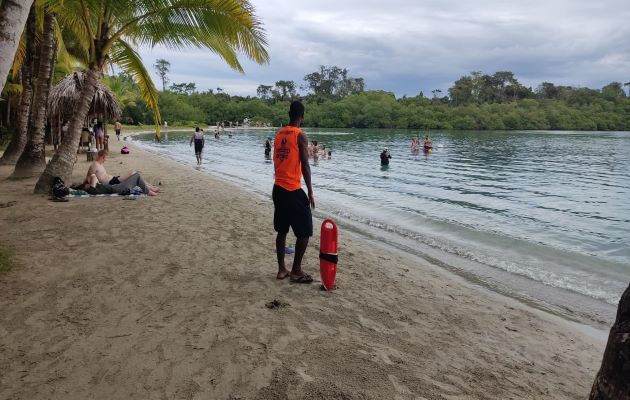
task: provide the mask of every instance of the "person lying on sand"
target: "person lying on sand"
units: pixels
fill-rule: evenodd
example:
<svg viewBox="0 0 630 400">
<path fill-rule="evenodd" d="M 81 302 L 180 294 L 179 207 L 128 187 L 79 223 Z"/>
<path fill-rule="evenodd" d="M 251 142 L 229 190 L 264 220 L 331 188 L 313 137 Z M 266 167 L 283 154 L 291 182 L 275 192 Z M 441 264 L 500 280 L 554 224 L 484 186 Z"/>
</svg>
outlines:
<svg viewBox="0 0 630 400">
<path fill-rule="evenodd" d="M 108 154 L 107 150 L 102 150 L 98 151 L 96 160 L 91 163 L 83 183 L 87 187 L 92 186 L 93 177 L 96 177 L 97 183 L 109 185 L 124 185 L 121 187 L 127 187 L 138 180 L 137 179 L 136 175 L 142 179 L 148 190 L 156 194 L 161 190 L 157 187 L 149 184 L 144 181 L 136 171 L 133 171 L 124 176 L 113 176 L 108 174 L 104 166 L 105 161 L 107 160 Z M 140 186 L 146 194 L 150 194 L 141 186 L 136 184 L 129 187 Z"/>
<path fill-rule="evenodd" d="M 130 190 L 137 186 L 141 188 L 144 194 L 151 196 L 157 196 L 158 192 L 152 190 L 140 175 L 140 174 L 136 172 L 122 182 L 117 184 L 101 184 L 95 174 L 92 175 L 87 178 L 87 183 L 84 183 L 84 189 L 90 194 L 128 194 Z"/>
</svg>

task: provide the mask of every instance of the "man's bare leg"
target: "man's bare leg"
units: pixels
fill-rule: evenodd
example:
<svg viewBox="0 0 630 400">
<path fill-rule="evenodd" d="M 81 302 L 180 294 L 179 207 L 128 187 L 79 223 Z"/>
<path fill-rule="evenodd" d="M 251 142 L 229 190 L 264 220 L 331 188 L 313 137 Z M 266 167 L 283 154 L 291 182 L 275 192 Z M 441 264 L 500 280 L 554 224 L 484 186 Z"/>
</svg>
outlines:
<svg viewBox="0 0 630 400">
<path fill-rule="evenodd" d="M 303 238 L 297 238 L 295 248 L 295 254 L 292 269 L 290 273 L 292 278 L 298 278 L 302 276 L 306 275 L 302 270 L 301 265 L 303 257 L 309 241 L 308 237 Z"/>
<path fill-rule="evenodd" d="M 278 233 L 276 239 L 276 245 L 278 268 L 277 279 L 283 279 L 289 276 L 289 272 L 286 268 L 284 258 L 285 258 L 286 234 Z"/>
</svg>

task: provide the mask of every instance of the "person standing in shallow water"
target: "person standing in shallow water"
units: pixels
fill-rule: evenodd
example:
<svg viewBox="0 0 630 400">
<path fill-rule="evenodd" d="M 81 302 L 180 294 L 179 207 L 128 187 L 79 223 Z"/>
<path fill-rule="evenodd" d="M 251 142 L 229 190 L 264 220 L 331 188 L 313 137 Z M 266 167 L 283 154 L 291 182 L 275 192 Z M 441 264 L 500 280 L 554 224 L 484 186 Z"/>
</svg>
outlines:
<svg viewBox="0 0 630 400">
<path fill-rule="evenodd" d="M 300 101 L 293 101 L 290 106 L 289 113 L 289 124 L 282 128 L 275 134 L 273 159 L 275 172 L 275 180 L 272 193 L 274 208 L 274 229 L 277 233 L 276 242 L 276 248 L 278 267 L 277 279 L 284 279 L 289 277 L 291 282 L 298 283 L 311 283 L 314 279 L 302 270 L 301 265 L 302 259 L 313 231 L 311 208 L 315 207 L 314 196 L 312 187 L 307 135 L 299 128 L 304 120 L 304 107 Z M 296 236 L 295 253 L 291 271 L 287 270 L 285 263 L 285 255 L 286 237 L 290 227 Z M 302 175 L 307 186 L 308 194 L 304 193 L 301 186 Z"/>
<path fill-rule="evenodd" d="M 270 159 L 271 157 L 271 138 L 267 138 L 264 144 L 265 152 L 264 150 L 265 159 Z"/>
<path fill-rule="evenodd" d="M 390 153 L 387 147 L 386 146 L 380 155 L 381 165 L 384 166 L 389 165 L 389 160 L 392 158 Z"/>
<path fill-rule="evenodd" d="M 196 127 L 190 141 L 190 145 L 192 145 L 194 141 L 196 160 L 197 158 L 197 165 L 202 165 L 202 152 L 205 142 L 203 131 L 198 127 Z"/>
</svg>

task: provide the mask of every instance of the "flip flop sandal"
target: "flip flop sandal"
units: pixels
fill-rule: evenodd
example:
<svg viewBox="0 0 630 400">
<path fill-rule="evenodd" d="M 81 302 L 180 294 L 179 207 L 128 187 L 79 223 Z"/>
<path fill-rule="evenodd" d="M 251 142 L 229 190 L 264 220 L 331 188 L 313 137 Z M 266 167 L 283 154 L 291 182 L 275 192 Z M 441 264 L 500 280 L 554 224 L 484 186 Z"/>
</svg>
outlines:
<svg viewBox="0 0 630 400">
<path fill-rule="evenodd" d="M 304 275 L 297 277 L 290 277 L 290 282 L 294 283 L 298 283 L 309 284 L 313 282 L 313 278 L 309 275 L 308 274 L 304 274 Z"/>
<path fill-rule="evenodd" d="M 281 277 L 280 278 L 277 274 L 276 279 L 279 280 L 283 280 L 289 277 L 290 275 L 288 272 L 287 274 Z"/>
</svg>

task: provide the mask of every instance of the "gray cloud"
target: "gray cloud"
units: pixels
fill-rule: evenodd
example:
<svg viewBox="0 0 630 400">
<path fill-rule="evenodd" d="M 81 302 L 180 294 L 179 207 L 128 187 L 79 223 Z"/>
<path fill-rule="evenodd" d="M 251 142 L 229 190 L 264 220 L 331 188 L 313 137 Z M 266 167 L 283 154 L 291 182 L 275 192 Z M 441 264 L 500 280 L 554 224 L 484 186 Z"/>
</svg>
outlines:
<svg viewBox="0 0 630 400">
<path fill-rule="evenodd" d="M 253 95 L 258 84 L 273 84 L 276 80 L 289 79 L 301 84 L 303 76 L 317 69 L 319 65 L 335 65 L 348 68 L 351 75 L 365 78 L 368 88 L 392 91 L 399 95 L 414 95 L 422 90 L 426 94 L 437 87 L 444 91 L 459 77 L 476 69 L 489 73 L 501 70 L 511 70 L 524 83 L 534 87 L 545 80 L 560 84 L 598 88 L 613 80 L 630 81 L 630 3 L 626 0 L 531 0 L 518 3 L 514 1 L 484 0 L 465 2 L 451 0 L 431 1 L 391 0 L 387 2 L 321 0 L 297 3 L 284 0 L 254 1 L 268 35 L 271 63 L 263 66 L 243 60 L 246 76 L 230 70 L 216 55 L 196 49 L 182 53 L 174 53 L 162 48 L 144 49 L 140 52 L 147 63 L 166 57 L 172 64 L 171 79 L 176 82 L 195 81 L 200 89 L 222 87 L 232 94 Z"/>
</svg>

